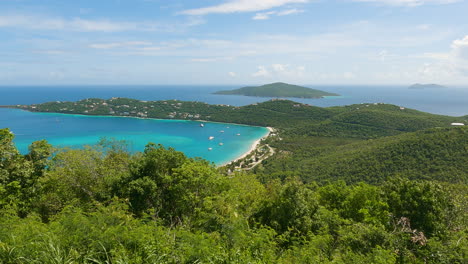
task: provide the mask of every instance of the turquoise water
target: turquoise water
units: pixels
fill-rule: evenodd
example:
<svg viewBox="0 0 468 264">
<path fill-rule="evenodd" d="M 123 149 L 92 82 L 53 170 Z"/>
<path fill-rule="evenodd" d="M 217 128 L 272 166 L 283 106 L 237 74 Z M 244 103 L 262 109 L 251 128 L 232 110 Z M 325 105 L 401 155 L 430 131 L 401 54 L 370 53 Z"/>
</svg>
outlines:
<svg viewBox="0 0 468 264">
<path fill-rule="evenodd" d="M 45 139 L 55 146 L 60 147 L 78 147 L 95 144 L 102 138 L 125 140 L 129 145 L 130 152 L 142 151 L 147 142 L 160 143 L 167 147 L 172 147 L 190 157 L 201 157 L 220 165 L 236 158 L 248 151 L 254 142 L 268 133 L 268 128 L 218 123 L 203 123 L 204 127 L 199 126 L 201 122 L 177 120 L 161 120 L 114 117 L 71 115 L 44 113 L 34 113 L 16 109 L 0 109 L 0 128 L 10 128 L 15 135 L 15 144 L 22 153 L 27 153 L 28 146 L 34 141 Z M 209 141 L 210 136 L 215 138 Z M 218 143 L 223 143 L 222 147 Z M 212 148 L 211 152 L 208 148 Z"/>
</svg>

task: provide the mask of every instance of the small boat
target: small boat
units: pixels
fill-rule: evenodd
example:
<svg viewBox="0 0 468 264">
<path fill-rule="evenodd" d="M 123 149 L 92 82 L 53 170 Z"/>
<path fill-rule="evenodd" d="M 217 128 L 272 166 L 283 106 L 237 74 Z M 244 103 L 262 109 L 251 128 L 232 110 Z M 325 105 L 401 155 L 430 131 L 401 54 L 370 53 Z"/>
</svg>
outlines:
<svg viewBox="0 0 468 264">
<path fill-rule="evenodd" d="M 212 140 L 215 138 L 212 136 L 211 136 L 207 139 Z"/>
<path fill-rule="evenodd" d="M 221 130 L 220 133 L 224 133 L 224 130 Z"/>
<path fill-rule="evenodd" d="M 225 145 L 221 142 L 221 143 L 218 144 L 221 146 Z"/>
<path fill-rule="evenodd" d="M 207 149 L 210 151 L 213 149 L 211 147 Z"/>
<path fill-rule="evenodd" d="M 201 122 L 200 127 L 204 127 L 204 124 L 202 123 Z"/>
<path fill-rule="evenodd" d="M 236 134 L 236 136 L 240 136 L 242 134 L 237 133 L 239 134 Z"/>
</svg>

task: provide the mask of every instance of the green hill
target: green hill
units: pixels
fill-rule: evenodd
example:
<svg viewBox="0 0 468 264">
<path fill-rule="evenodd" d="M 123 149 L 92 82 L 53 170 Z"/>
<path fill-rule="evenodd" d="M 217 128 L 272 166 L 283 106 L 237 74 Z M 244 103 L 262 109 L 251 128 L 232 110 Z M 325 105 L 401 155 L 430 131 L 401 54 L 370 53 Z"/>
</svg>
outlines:
<svg viewBox="0 0 468 264">
<path fill-rule="evenodd" d="M 448 88 L 446 87 L 441 85 L 435 84 L 421 84 L 417 83 L 419 84 L 414 84 L 410 86 L 409 85 L 409 89 L 435 89 Z"/>
<path fill-rule="evenodd" d="M 468 128 L 460 127 L 456 128 L 437 128 L 371 140 L 360 141 L 339 146 L 328 143 L 333 141 L 318 138 L 301 143 L 309 147 L 308 151 L 295 147 L 289 149 L 290 155 L 278 155 L 269 162 L 266 173 L 280 171 L 290 171 L 299 176 L 307 182 L 314 181 L 323 182 L 341 180 L 351 183 L 363 181 L 371 183 L 380 183 L 392 177 L 403 176 L 413 180 L 418 179 L 433 180 L 456 183 L 468 183 Z"/>
<path fill-rule="evenodd" d="M 268 84 L 260 86 L 243 87 L 239 89 L 215 92 L 214 94 L 229 95 L 243 95 L 247 96 L 268 97 L 284 97 L 307 98 L 321 98 L 324 96 L 338 96 L 338 94 L 326 92 L 300 86 L 278 82 L 276 83 Z"/>
</svg>

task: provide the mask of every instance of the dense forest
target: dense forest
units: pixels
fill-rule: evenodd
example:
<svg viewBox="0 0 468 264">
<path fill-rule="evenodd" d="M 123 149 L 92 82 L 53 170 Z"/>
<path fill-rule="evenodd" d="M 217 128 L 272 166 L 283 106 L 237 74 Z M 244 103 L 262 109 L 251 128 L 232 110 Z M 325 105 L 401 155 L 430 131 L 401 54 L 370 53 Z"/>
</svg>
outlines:
<svg viewBox="0 0 468 264">
<path fill-rule="evenodd" d="M 276 127 L 278 133 L 263 142 L 276 150 L 275 154 L 251 170 L 230 172 L 225 167 L 217 168 L 206 160 L 189 158 L 174 149 L 151 143 L 140 153 L 130 153 L 124 143 L 103 139 L 99 144 L 78 149 L 56 149 L 45 141 L 34 142 L 27 153 L 20 154 L 13 143 L 14 135 L 7 129 L 0 130 L 0 263 L 466 263 L 468 248 L 468 127 L 450 127 L 451 122 L 466 122 L 466 117 L 439 116 L 388 104 L 364 104 L 341 107 L 321 108 L 283 100 L 271 101 L 243 107 L 211 106 L 203 103 L 174 101 L 144 102 L 128 99 L 107 100 L 89 99 L 75 103 L 59 102 L 25 107 L 17 106 L 33 111 L 64 112 L 72 106 L 75 113 L 97 114 L 126 105 L 137 114 L 147 107 L 166 118 L 177 107 L 183 113 L 198 114 L 210 120 Z"/>
</svg>

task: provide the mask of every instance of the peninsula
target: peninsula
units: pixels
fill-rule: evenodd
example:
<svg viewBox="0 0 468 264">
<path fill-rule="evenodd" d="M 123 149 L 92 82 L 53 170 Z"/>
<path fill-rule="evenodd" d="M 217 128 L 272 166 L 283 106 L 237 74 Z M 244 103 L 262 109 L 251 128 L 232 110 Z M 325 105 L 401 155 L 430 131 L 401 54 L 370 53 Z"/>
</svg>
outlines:
<svg viewBox="0 0 468 264">
<path fill-rule="evenodd" d="M 287 83 L 278 82 L 276 83 L 268 84 L 260 86 L 250 86 L 232 90 L 218 91 L 213 94 L 226 95 L 242 95 L 246 96 L 267 97 L 309 98 L 322 98 L 325 96 L 338 96 L 338 94 L 323 91 L 300 86 L 296 85 L 287 84 Z"/>
<path fill-rule="evenodd" d="M 410 89 L 439 89 L 448 88 L 446 87 L 441 85 L 435 84 L 422 84 L 416 83 L 418 84 L 414 84 L 408 87 Z"/>
</svg>

